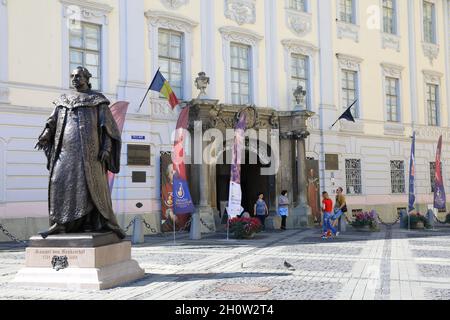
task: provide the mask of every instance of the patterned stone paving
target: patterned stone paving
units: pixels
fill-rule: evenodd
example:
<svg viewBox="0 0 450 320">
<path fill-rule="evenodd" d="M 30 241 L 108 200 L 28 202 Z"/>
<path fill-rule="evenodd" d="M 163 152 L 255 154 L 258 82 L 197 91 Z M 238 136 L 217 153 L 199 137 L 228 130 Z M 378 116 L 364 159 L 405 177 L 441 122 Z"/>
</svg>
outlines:
<svg viewBox="0 0 450 320">
<path fill-rule="evenodd" d="M 186 235 L 180 235 L 175 246 L 171 237 L 147 237 L 145 244 L 134 246 L 132 255 L 146 270 L 146 277 L 138 281 L 100 292 L 21 287 L 10 283 L 16 273 L 24 264 L 24 249 L 16 245 L 1 243 L 0 248 L 0 299 L 38 299 L 45 300 L 58 299 L 91 300 L 104 299 L 119 300 L 134 299 L 138 300 L 235 299 L 261 300 L 268 299 L 352 299 L 356 300 L 419 299 L 450 299 L 450 228 L 440 228 L 439 231 L 415 231 L 399 230 L 397 225 L 390 231 L 383 226 L 380 233 L 355 232 L 351 228 L 338 238 L 325 241 L 320 239 L 320 229 L 290 230 L 284 232 L 267 232 L 250 241 L 226 241 L 223 233 L 207 236 L 199 241 L 190 241 Z M 284 261 L 288 261 L 295 270 L 284 267 Z"/>
</svg>

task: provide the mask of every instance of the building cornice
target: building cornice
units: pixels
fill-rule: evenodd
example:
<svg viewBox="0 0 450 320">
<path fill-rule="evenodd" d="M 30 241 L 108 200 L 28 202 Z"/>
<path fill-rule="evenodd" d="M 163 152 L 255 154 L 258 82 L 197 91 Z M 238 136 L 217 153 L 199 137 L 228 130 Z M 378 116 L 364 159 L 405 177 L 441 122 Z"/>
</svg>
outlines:
<svg viewBox="0 0 450 320">
<path fill-rule="evenodd" d="M 292 53 L 296 53 L 311 56 L 318 52 L 319 48 L 316 46 L 308 42 L 296 39 L 282 39 L 281 42 L 284 48 L 290 52 Z"/>
</svg>

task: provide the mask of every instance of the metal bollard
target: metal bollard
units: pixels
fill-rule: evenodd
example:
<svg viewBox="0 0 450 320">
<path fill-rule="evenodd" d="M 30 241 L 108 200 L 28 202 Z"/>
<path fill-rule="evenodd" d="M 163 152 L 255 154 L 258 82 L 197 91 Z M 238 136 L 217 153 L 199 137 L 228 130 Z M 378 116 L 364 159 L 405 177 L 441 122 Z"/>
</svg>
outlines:
<svg viewBox="0 0 450 320">
<path fill-rule="evenodd" d="M 433 227 L 434 229 L 434 214 L 433 210 L 429 209 L 427 212 L 427 215 L 426 215 L 428 222 L 432 229 Z"/>
<path fill-rule="evenodd" d="M 133 244 L 140 244 L 144 243 L 144 236 L 143 223 L 143 219 L 141 215 L 139 215 L 135 217 L 133 226 L 132 243 Z"/>
<path fill-rule="evenodd" d="M 405 210 L 401 210 L 400 213 L 400 228 L 403 229 L 407 229 L 408 227 L 407 223 L 405 218 L 407 213 L 406 212 Z"/>
<path fill-rule="evenodd" d="M 192 218 L 190 230 L 190 239 L 193 240 L 200 240 L 201 238 L 201 231 L 200 218 L 200 214 L 198 211 L 192 214 Z"/>
</svg>

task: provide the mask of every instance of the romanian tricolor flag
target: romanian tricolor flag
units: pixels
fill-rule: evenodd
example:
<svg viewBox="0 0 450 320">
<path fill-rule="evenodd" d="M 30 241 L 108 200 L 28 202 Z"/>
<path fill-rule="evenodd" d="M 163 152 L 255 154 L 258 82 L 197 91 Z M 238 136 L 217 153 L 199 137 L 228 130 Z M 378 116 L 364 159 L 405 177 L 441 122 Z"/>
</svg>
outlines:
<svg viewBox="0 0 450 320">
<path fill-rule="evenodd" d="M 149 90 L 155 91 L 159 92 L 168 99 L 169 103 L 173 110 L 179 103 L 179 102 L 175 94 L 169 84 L 169 83 L 164 77 L 158 69 L 158 70 L 149 88 Z"/>
</svg>

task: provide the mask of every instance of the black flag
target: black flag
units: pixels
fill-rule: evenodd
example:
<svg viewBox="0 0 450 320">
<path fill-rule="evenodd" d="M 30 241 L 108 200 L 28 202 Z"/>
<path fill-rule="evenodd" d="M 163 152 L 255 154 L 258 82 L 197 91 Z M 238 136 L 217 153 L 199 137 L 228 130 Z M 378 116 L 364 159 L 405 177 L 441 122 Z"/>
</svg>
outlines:
<svg viewBox="0 0 450 320">
<path fill-rule="evenodd" d="M 351 112 L 351 108 L 355 105 L 358 100 L 355 100 L 346 110 L 336 121 L 331 127 L 330 130 L 339 120 L 344 119 L 350 121 L 355 122 L 355 120 Z"/>
</svg>

